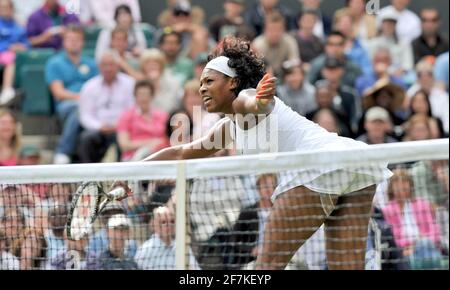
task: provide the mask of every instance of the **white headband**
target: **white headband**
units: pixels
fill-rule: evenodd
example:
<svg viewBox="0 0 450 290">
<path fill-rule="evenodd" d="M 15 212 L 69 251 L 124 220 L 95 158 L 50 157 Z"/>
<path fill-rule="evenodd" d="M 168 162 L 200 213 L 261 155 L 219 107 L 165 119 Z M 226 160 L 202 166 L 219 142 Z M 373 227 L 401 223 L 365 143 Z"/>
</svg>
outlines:
<svg viewBox="0 0 450 290">
<path fill-rule="evenodd" d="M 229 58 L 224 56 L 220 56 L 218 57 L 213 59 L 209 62 L 207 64 L 204 69 L 212 69 L 222 73 L 232 78 L 236 77 L 237 75 L 234 69 L 230 68 L 228 65 Z"/>
</svg>

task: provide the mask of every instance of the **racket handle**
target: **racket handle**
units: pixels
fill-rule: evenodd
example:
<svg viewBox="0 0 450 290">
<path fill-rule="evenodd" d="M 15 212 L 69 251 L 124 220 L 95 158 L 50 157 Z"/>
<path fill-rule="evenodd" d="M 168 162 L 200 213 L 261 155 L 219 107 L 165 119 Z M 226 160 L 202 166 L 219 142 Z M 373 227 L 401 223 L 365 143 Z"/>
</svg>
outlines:
<svg viewBox="0 0 450 290">
<path fill-rule="evenodd" d="M 122 187 L 119 187 L 111 191 L 106 194 L 107 195 L 109 199 L 114 200 L 119 200 L 124 198 L 128 195 L 127 194 L 126 190 Z"/>
</svg>

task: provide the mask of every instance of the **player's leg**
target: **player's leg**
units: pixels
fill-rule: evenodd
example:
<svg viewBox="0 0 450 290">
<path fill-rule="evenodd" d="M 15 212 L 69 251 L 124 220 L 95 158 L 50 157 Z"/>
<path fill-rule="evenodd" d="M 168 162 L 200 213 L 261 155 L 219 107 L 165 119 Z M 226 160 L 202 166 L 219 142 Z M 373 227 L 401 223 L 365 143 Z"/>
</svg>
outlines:
<svg viewBox="0 0 450 290">
<path fill-rule="evenodd" d="M 324 212 L 319 194 L 308 189 L 305 187 L 301 186 L 285 192 L 278 197 L 274 203 L 271 213 L 265 226 L 264 235 L 264 239 L 262 247 L 259 251 L 256 263 L 256 269 L 284 269 L 300 246 L 322 225 L 325 220 L 326 216 Z"/>
<path fill-rule="evenodd" d="M 329 269 L 364 269 L 365 263 L 365 257 L 368 226 L 372 204 L 373 197 L 375 192 L 376 186 L 374 185 L 347 195 L 340 196 L 336 208 L 326 220 L 325 225 L 326 244 L 327 258 Z"/>
</svg>

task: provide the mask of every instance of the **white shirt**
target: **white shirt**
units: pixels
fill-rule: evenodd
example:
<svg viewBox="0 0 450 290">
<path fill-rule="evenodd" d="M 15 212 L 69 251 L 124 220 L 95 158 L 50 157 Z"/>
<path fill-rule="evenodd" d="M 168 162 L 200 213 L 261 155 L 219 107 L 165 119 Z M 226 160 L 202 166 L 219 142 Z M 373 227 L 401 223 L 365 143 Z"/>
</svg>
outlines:
<svg viewBox="0 0 450 290">
<path fill-rule="evenodd" d="M 415 39 L 421 35 L 422 31 L 420 18 L 413 12 L 405 8 L 403 11 L 398 11 L 391 5 L 390 5 L 382 9 L 381 9 L 377 17 L 378 23 L 380 24 L 382 19 L 384 15 L 394 13 L 398 14 L 398 19 L 396 27 L 397 33 L 400 40 L 410 43 Z"/>
<path fill-rule="evenodd" d="M 129 76 L 122 73 L 118 73 L 115 81 L 109 87 L 104 81 L 103 76 L 99 75 L 86 82 L 81 91 L 79 105 L 80 121 L 84 128 L 90 130 L 99 130 L 104 124 L 115 126 L 122 112 L 134 105 L 134 98 L 133 93 L 135 80 Z"/>
<path fill-rule="evenodd" d="M 144 243 L 137 251 L 134 259 L 137 264 L 139 269 L 148 270 L 176 270 L 175 249 L 175 243 L 173 240 L 170 246 L 167 246 L 155 233 L 151 238 Z M 193 254 L 191 249 L 189 248 L 189 265 L 190 270 L 201 270 Z"/>
</svg>

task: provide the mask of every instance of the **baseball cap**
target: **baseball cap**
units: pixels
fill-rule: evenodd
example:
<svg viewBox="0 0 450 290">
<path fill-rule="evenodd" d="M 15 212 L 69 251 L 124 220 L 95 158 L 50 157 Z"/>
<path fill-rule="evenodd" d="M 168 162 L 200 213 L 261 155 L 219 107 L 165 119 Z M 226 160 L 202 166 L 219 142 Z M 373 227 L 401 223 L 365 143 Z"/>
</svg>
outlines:
<svg viewBox="0 0 450 290">
<path fill-rule="evenodd" d="M 369 122 L 377 120 L 385 121 L 386 122 L 390 122 L 390 117 L 388 111 L 381 107 L 371 107 L 367 112 L 365 117 L 365 121 Z"/>
<path fill-rule="evenodd" d="M 131 222 L 129 218 L 124 214 L 115 214 L 117 215 L 113 215 L 108 221 L 108 228 L 128 228 L 131 226 Z"/>
</svg>

